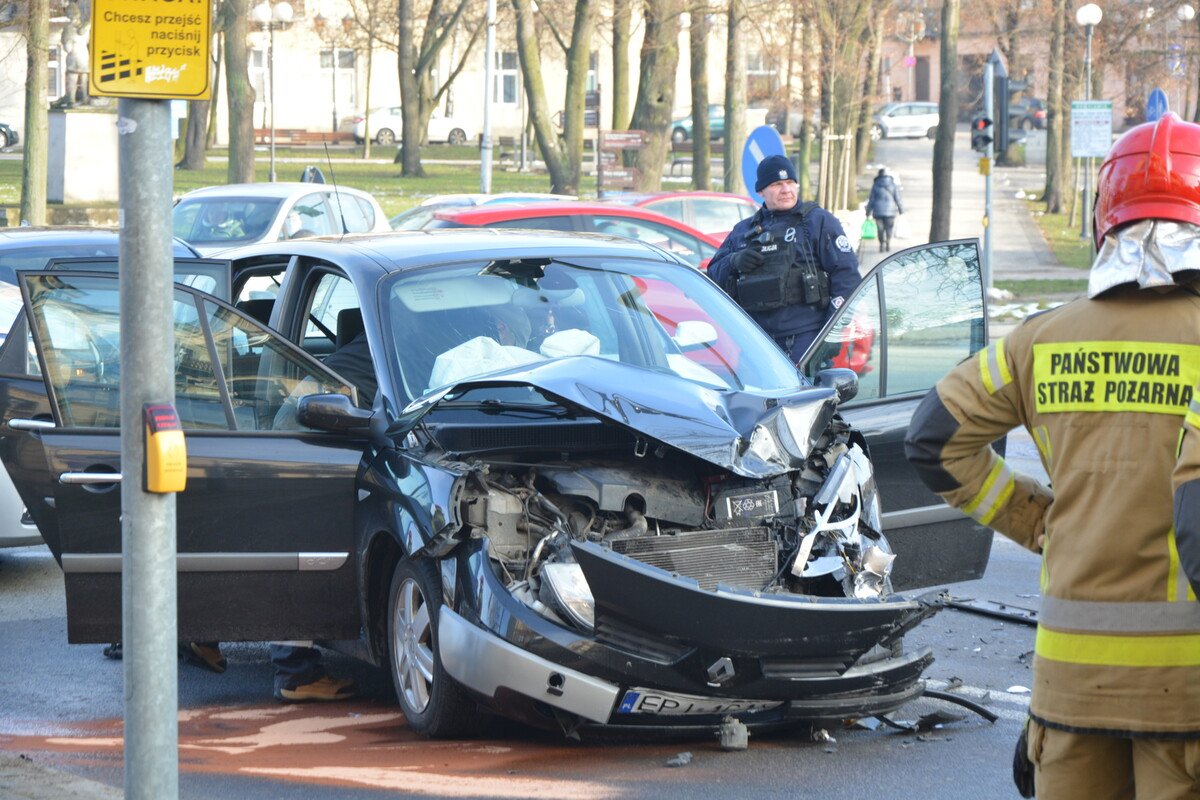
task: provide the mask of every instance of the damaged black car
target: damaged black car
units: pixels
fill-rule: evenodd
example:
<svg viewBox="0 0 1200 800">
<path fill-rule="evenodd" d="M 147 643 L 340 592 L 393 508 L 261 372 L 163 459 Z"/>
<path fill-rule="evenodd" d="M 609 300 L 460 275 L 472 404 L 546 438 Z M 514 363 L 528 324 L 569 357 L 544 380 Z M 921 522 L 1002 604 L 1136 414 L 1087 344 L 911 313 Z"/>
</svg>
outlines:
<svg viewBox="0 0 1200 800">
<path fill-rule="evenodd" d="M 178 498 L 179 636 L 191 640 L 317 639 L 390 670 L 402 710 L 413 729 L 436 737 L 471 733 L 480 706 L 517 719 L 570 731 L 589 726 L 652 728 L 711 727 L 730 714 L 752 725 L 887 713 L 921 693 L 930 650 L 905 651 L 904 634 L 940 608 L 919 588 L 981 576 L 991 536 L 920 487 L 901 453 L 903 433 L 917 400 L 946 370 L 987 342 L 976 242 L 944 242 L 897 253 L 868 275 L 797 368 L 706 276 L 654 246 L 604 237 L 509 231 L 447 231 L 263 244 L 231 252 L 228 299 L 179 284 L 175 290 L 176 407 L 188 440 L 188 483 Z M 26 313 L 38 359 L 32 365 L 25 336 L 10 336 L 0 354 L 4 429 L 0 455 L 64 571 L 71 642 L 107 642 L 119 638 L 121 588 L 118 288 L 111 273 L 56 270 L 21 274 Z"/>
</svg>

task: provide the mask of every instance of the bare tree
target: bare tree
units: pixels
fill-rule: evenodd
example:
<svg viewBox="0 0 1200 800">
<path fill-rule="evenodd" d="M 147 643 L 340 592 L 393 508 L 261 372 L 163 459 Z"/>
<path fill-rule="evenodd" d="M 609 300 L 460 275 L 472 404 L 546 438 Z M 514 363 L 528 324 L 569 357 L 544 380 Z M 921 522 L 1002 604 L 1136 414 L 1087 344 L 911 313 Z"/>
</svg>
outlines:
<svg viewBox="0 0 1200 800">
<path fill-rule="evenodd" d="M 48 111 L 47 107 L 48 83 L 47 77 L 49 45 L 49 0 L 30 0 L 26 16 L 25 34 L 27 58 L 25 97 L 25 141 L 22 160 L 22 181 L 19 219 L 32 225 L 46 225 L 46 216 L 48 165 Z"/>
<path fill-rule="evenodd" d="M 224 0 L 221 10 L 220 27 L 224 31 L 226 46 L 226 75 L 229 116 L 229 136 L 227 182 L 231 184 L 253 182 L 255 177 L 253 111 L 255 92 L 249 78 L 249 48 L 248 44 L 250 0 Z"/>
<path fill-rule="evenodd" d="M 612 34 L 613 90 L 612 128 L 619 130 L 628 128 L 630 109 L 630 83 L 629 52 L 631 39 L 632 17 L 632 0 L 613 0 Z"/>
<path fill-rule="evenodd" d="M 357 49 L 363 49 L 366 53 L 366 65 L 364 99 L 364 131 L 362 157 L 369 158 L 371 154 L 371 137 L 365 134 L 370 131 L 371 90 L 373 74 L 373 55 L 377 46 L 386 42 L 392 50 L 396 47 L 390 38 L 390 34 L 394 29 L 389 24 L 396 8 L 395 0 L 349 0 L 352 17 L 354 21 L 351 32 Z"/>
<path fill-rule="evenodd" d="M 959 0 L 943 0 L 941 17 L 939 122 L 934 146 L 933 173 L 933 205 L 929 241 L 942 241 L 950 239 L 951 195 L 955 130 L 958 113 L 958 40 L 960 20 Z"/>
<path fill-rule="evenodd" d="M 640 79 L 630 128 L 647 132 L 645 145 L 633 154 L 633 163 L 640 173 L 636 188 L 643 191 L 657 190 L 661 185 L 662 172 L 668 148 L 674 98 L 675 77 L 679 59 L 678 42 L 683 0 L 644 0 L 645 33 L 640 60 Z"/>
<path fill-rule="evenodd" d="M 741 143 L 745 138 L 745 117 L 747 108 L 746 87 L 747 67 L 744 22 L 746 15 L 745 0 L 729 0 L 727 11 L 727 61 L 725 79 L 725 131 L 723 139 L 723 163 L 724 167 L 723 184 L 725 192 L 737 192 L 741 178 Z"/>
<path fill-rule="evenodd" d="M 402 140 L 396 161 L 402 165 L 401 174 L 407 177 L 424 177 L 420 151 L 427 134 L 428 120 L 453 81 L 462 70 L 472 52 L 472 46 L 483 29 L 485 20 L 481 17 L 473 27 L 473 33 L 458 63 L 440 86 L 436 85 L 434 77 L 439 55 L 462 18 L 470 0 L 430 0 L 423 24 L 418 27 L 416 10 L 417 0 L 398 0 L 398 68 L 401 98 Z"/>
<path fill-rule="evenodd" d="M 209 130 L 214 102 L 207 100 L 189 100 L 187 116 L 184 123 L 183 155 L 176 167 L 186 170 L 199 170 L 205 167 L 207 150 L 209 146 Z M 211 96 L 216 96 L 217 92 L 216 82 L 219 77 L 220 51 L 219 47 L 214 47 L 210 59 L 209 67 Z M 217 0 L 213 2 L 212 19 L 219 22 L 221 18 L 221 0 Z"/>
<path fill-rule="evenodd" d="M 799 164 L 797 164 L 800 198 L 809 197 L 811 188 L 811 171 L 812 145 L 815 125 L 813 120 L 816 106 L 814 102 L 816 79 L 813 67 L 814 55 L 817 50 L 815 28 L 811 21 L 811 14 L 805 14 L 806 19 L 802 24 L 800 53 L 801 65 L 801 125 L 799 135 Z M 807 5 L 805 0 L 793 0 L 796 4 L 797 9 L 802 9 Z"/>
<path fill-rule="evenodd" d="M 690 22 L 689 33 L 689 52 L 693 128 L 692 185 L 699 190 L 711 190 L 711 157 L 707 64 L 707 42 L 710 30 L 708 15 L 710 10 L 706 0 L 692 0 L 689 9 Z"/>
<path fill-rule="evenodd" d="M 860 171 L 865 164 L 870 146 L 870 133 L 872 108 L 878 92 L 882 57 L 884 26 L 878 14 L 873 14 L 868 17 L 873 22 L 864 31 L 867 51 L 862 86 L 862 100 L 859 104 L 857 119 L 855 142 L 855 159 L 856 171 Z"/>
<path fill-rule="evenodd" d="M 1047 96 L 1047 124 L 1046 176 L 1043 197 L 1047 213 L 1060 213 L 1062 208 L 1064 163 L 1061 158 L 1061 144 L 1063 140 L 1063 69 L 1066 19 L 1068 4 L 1065 0 L 1053 0 L 1052 23 L 1048 71 L 1050 81 Z"/>
</svg>

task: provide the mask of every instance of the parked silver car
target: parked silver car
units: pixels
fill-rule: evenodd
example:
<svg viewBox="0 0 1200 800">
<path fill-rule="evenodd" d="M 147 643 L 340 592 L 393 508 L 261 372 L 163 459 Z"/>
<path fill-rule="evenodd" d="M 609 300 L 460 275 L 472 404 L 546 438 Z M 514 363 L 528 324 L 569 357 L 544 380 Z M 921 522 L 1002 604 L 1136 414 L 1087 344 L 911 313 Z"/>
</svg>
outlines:
<svg viewBox="0 0 1200 800">
<path fill-rule="evenodd" d="M 875 112 L 870 132 L 871 138 L 877 140 L 885 138 L 925 137 L 935 139 L 940 117 L 937 103 L 928 102 L 900 102 L 884 105 Z"/>
</svg>

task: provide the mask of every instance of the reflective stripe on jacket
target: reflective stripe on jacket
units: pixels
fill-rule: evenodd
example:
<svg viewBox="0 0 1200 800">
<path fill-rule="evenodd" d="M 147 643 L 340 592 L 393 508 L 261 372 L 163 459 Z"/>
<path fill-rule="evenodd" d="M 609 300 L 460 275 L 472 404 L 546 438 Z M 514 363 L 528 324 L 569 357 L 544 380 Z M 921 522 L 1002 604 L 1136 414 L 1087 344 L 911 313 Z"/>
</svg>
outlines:
<svg viewBox="0 0 1200 800">
<path fill-rule="evenodd" d="M 1034 317 L 948 374 L 923 401 L 910 427 L 905 450 L 924 481 L 953 505 L 1037 553 L 1043 533 L 1042 606 L 1035 650 L 1032 715 L 1050 727 L 1124 734 L 1200 736 L 1200 608 L 1183 575 L 1180 558 L 1200 558 L 1195 531 L 1177 547 L 1171 512 L 1171 476 L 1180 428 L 1200 378 L 1200 298 L 1184 289 L 1165 293 L 1122 287 L 1094 300 L 1080 300 Z M 1054 490 L 1012 470 L 989 444 L 1020 424 L 1031 431 Z M 1196 445 L 1195 496 L 1200 503 L 1200 443 Z M 1200 530 L 1200 505 L 1197 510 L 1188 531 Z M 1185 449 L 1200 438 L 1198 429 L 1185 439 Z"/>
</svg>

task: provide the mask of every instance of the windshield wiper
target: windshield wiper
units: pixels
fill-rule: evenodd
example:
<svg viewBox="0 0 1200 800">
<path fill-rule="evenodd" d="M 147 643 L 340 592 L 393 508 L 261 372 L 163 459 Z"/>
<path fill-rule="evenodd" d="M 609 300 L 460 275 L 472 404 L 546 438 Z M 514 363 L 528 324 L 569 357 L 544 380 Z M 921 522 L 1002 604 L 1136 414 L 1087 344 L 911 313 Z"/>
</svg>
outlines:
<svg viewBox="0 0 1200 800">
<path fill-rule="evenodd" d="M 513 411 L 551 417 L 562 418 L 574 417 L 574 412 L 560 405 L 554 405 L 509 401 L 492 398 L 476 401 L 460 400 L 444 400 L 439 404 L 443 407 L 451 406 L 457 409 L 471 409 L 494 413 L 509 412 Z"/>
</svg>

